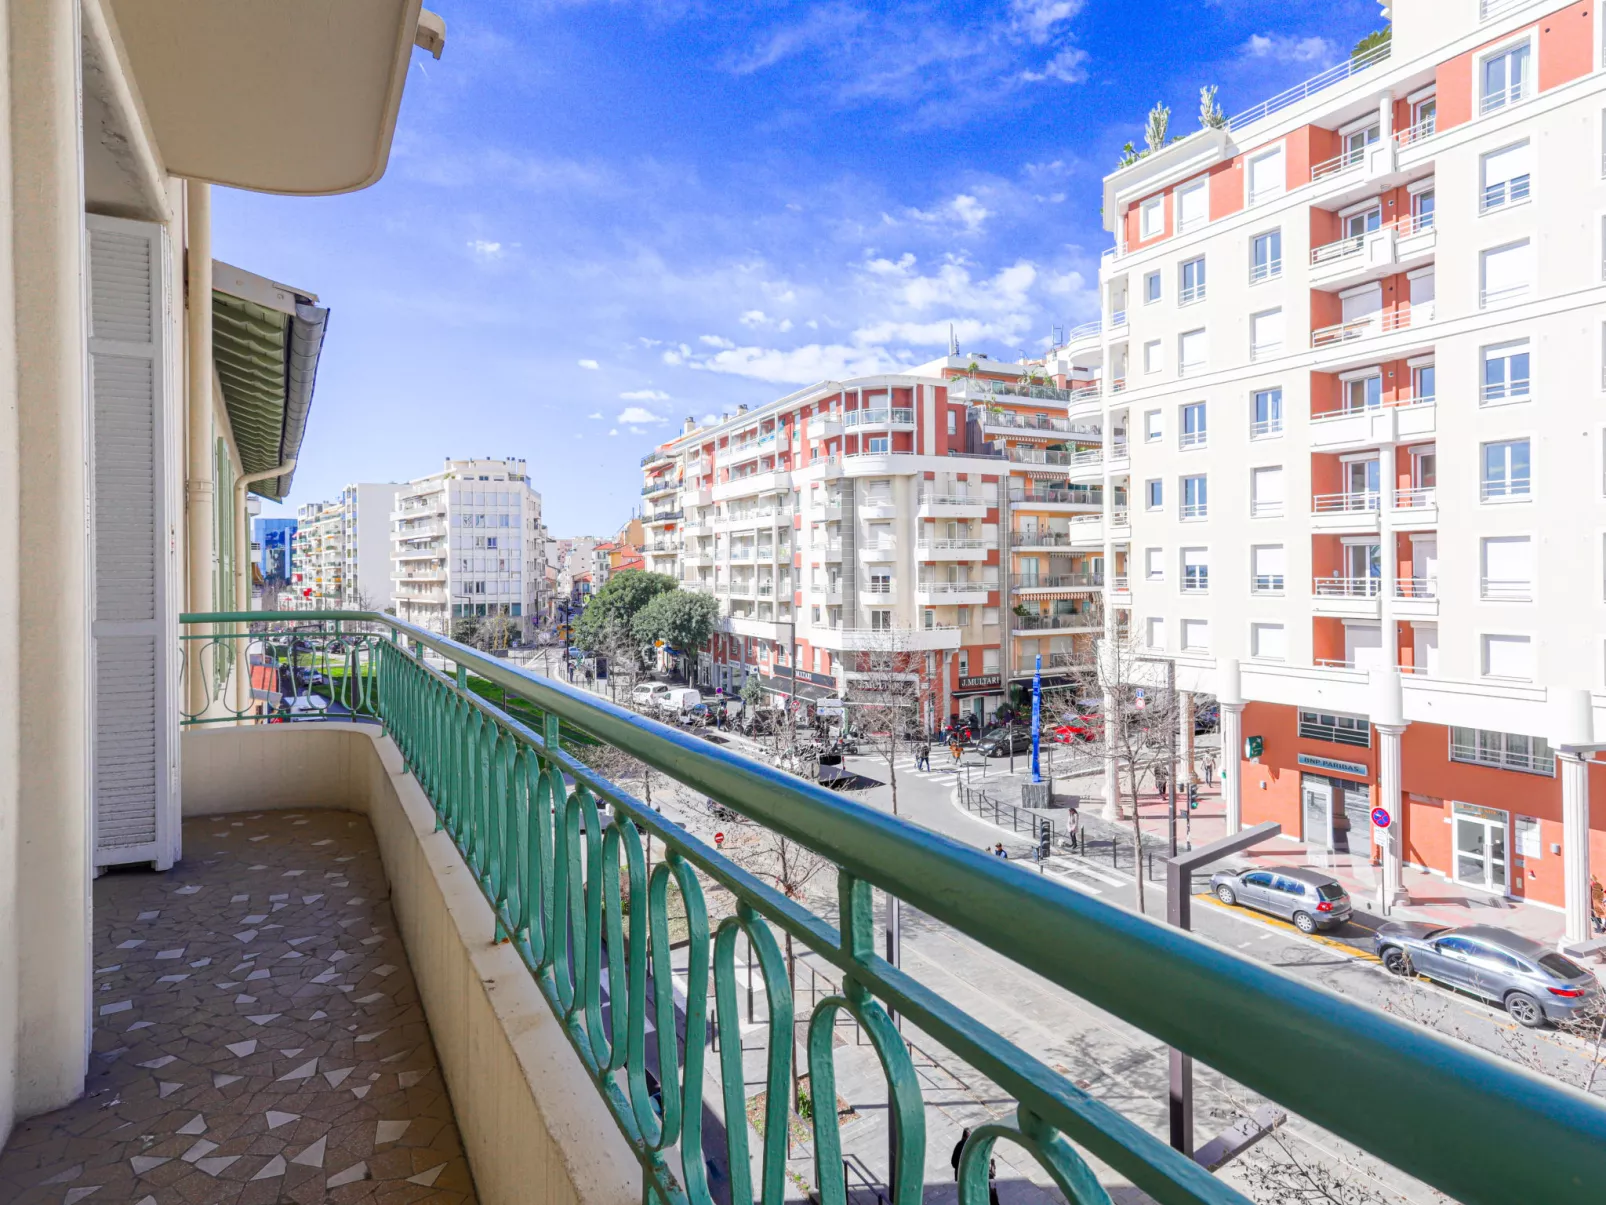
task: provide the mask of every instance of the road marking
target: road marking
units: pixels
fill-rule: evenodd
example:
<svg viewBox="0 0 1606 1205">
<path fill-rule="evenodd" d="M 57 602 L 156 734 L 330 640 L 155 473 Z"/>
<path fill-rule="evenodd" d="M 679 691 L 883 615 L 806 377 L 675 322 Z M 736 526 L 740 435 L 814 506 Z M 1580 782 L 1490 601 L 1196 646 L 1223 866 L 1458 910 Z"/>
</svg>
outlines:
<svg viewBox="0 0 1606 1205">
<path fill-rule="evenodd" d="M 1291 934 L 1299 938 L 1340 951 L 1360 961 L 1379 963 L 1380 959 L 1374 954 L 1320 933 L 1305 934 L 1294 925 L 1269 915 L 1224 904 L 1213 893 L 1205 892 L 1194 896 L 1197 901 L 1208 904 L 1221 911 L 1248 921 Z M 1266 940 L 1276 934 L 1269 932 L 1261 935 L 1259 940 Z"/>
<path fill-rule="evenodd" d="M 1093 887 L 1050 865 L 1047 870 L 1049 874 L 1060 880 L 1073 889 L 1083 893 L 1096 896 L 1104 894 L 1099 888 Z"/>
<path fill-rule="evenodd" d="M 1065 864 L 1073 867 L 1083 874 L 1112 887 L 1124 887 L 1130 885 L 1128 880 L 1124 880 L 1098 870 L 1081 862 L 1067 862 Z"/>
</svg>

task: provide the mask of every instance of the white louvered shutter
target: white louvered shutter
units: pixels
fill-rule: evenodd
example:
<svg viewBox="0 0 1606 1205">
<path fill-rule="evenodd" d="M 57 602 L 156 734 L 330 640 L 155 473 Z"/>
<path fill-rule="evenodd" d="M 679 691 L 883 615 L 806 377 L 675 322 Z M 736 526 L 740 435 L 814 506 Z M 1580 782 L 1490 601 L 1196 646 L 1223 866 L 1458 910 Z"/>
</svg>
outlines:
<svg viewBox="0 0 1606 1205">
<path fill-rule="evenodd" d="M 88 218 L 90 253 L 90 361 L 92 388 L 93 639 L 94 681 L 93 801 L 97 866 L 149 862 L 168 869 L 178 855 L 176 556 L 176 417 L 172 411 L 167 341 L 169 296 L 164 234 L 159 225 L 93 216 Z"/>
</svg>

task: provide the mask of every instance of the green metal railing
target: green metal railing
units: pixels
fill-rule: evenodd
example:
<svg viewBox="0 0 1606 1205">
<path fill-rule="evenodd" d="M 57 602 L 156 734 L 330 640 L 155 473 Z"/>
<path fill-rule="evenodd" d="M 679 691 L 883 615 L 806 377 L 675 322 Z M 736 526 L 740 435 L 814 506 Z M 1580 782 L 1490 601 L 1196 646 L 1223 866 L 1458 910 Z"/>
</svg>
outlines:
<svg viewBox="0 0 1606 1205">
<path fill-rule="evenodd" d="M 398 746 L 495 912 L 498 938 L 515 946 L 642 1166 L 644 1202 L 710 1203 L 701 1125 L 711 977 L 731 1202 L 784 1199 L 795 1009 L 776 930 L 842 971 L 843 993 L 820 1001 L 808 1017 L 806 1047 L 812 1099 L 836 1100 L 831 1034 L 839 1012 L 852 1016 L 871 1041 L 887 1081 L 897 1149 L 891 1195 L 894 1205 L 922 1200 L 926 1141 L 924 1107 L 908 1050 L 886 1014 L 888 1005 L 1017 1100 L 1014 1120 L 975 1128 L 960 1163 L 960 1202 L 983 1205 L 993 1145 L 1009 1141 L 1032 1155 L 1074 1205 L 1109 1205 L 1081 1152 L 1100 1158 L 1160 1203 L 1244 1203 L 1235 1190 L 874 953 L 871 888 L 879 888 L 1467 1205 L 1598 1203 L 1606 1186 L 1606 1107 L 1576 1090 L 1033 874 L 684 733 L 383 614 L 330 612 L 183 615 L 191 640 L 251 624 L 250 640 L 298 623 L 309 648 L 334 639 L 361 671 L 347 681 L 377 684 L 374 713 Z M 777 892 L 565 751 L 571 732 L 614 746 L 726 807 L 828 858 L 838 869 L 840 929 Z M 751 943 L 769 1003 L 764 1136 L 752 1176 L 737 1004 L 737 937 Z M 839 1118 L 830 1105 L 812 1110 L 816 1189 L 825 1205 L 846 1203 Z M 671 888 L 688 922 L 684 1041 L 677 1045 L 669 927 Z M 711 930 L 700 875 L 733 894 L 736 910 Z M 660 840 L 669 852 L 647 875 L 642 835 Z M 469 674 L 503 692 L 506 711 L 467 686 Z M 649 1091 L 648 1012 L 660 1093 Z M 352 625 L 371 625 L 351 653 Z M 427 649 L 452 665 L 453 673 L 428 663 Z"/>
</svg>

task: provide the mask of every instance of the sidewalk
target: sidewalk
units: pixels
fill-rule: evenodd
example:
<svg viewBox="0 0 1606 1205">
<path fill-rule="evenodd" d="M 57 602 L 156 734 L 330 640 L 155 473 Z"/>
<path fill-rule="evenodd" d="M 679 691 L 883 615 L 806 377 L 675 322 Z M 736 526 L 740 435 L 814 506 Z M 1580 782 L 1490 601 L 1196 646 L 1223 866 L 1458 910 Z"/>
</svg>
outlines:
<svg viewBox="0 0 1606 1205">
<path fill-rule="evenodd" d="M 1410 904 L 1394 905 L 1387 917 L 1378 915 L 1378 885 L 1381 868 L 1370 864 L 1371 849 L 1364 828 L 1353 835 L 1359 850 L 1346 854 L 1311 848 L 1289 835 L 1280 835 L 1255 846 L 1224 864 L 1308 867 L 1326 872 L 1341 882 L 1350 893 L 1356 909 L 1354 924 L 1370 930 L 1387 921 L 1410 920 L 1450 926 L 1491 924 L 1555 948 L 1565 933 L 1565 920 L 1559 911 L 1462 886 L 1435 874 L 1408 866 L 1402 869 L 1402 884 L 1410 897 Z M 1178 843 L 1199 847 L 1226 835 L 1225 813 L 1218 782 L 1207 788 L 1201 782 L 1198 808 L 1188 811 L 1183 793 L 1178 794 Z M 1165 799 L 1156 794 L 1141 794 L 1139 804 L 1140 822 L 1144 832 L 1165 837 L 1169 831 Z"/>
</svg>

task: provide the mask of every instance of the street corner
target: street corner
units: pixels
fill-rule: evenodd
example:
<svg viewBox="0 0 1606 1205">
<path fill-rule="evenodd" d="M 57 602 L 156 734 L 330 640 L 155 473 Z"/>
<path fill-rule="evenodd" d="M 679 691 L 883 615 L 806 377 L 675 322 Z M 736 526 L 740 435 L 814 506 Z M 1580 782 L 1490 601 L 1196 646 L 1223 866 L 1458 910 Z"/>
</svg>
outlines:
<svg viewBox="0 0 1606 1205">
<path fill-rule="evenodd" d="M 1291 923 L 1258 911 L 1223 903 L 1210 891 L 1195 894 L 1195 901 L 1219 911 L 1297 938 L 1342 952 L 1360 961 L 1379 963 L 1379 959 L 1370 949 L 1373 934 L 1380 921 L 1368 916 L 1359 921 L 1351 921 L 1330 933 L 1318 932 L 1308 935 Z"/>
</svg>

